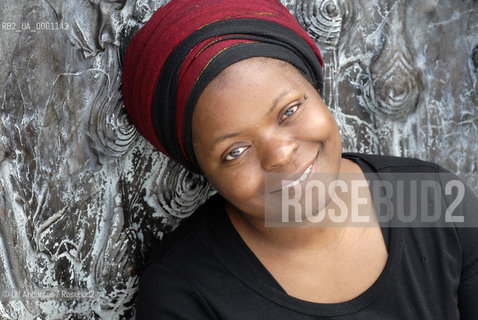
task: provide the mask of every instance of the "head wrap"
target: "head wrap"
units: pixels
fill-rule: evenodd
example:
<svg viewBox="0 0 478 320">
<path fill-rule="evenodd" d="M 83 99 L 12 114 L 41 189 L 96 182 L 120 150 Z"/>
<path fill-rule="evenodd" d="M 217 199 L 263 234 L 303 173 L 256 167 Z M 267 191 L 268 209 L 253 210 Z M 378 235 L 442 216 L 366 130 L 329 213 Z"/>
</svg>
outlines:
<svg viewBox="0 0 478 320">
<path fill-rule="evenodd" d="M 285 7 L 277 0 L 173 0 L 156 11 L 145 25 L 137 33 L 129 45 L 123 63 L 122 93 L 125 105 L 132 121 L 142 135 L 159 150 L 191 170 L 200 172 L 193 150 L 192 141 L 192 116 L 198 98 L 209 82 L 224 69 L 231 64 L 250 57 L 269 57 L 283 60 L 292 64 L 313 81 L 320 93 L 322 89 L 322 76 L 321 69 L 323 62 L 319 50 L 314 42 Z"/>
</svg>

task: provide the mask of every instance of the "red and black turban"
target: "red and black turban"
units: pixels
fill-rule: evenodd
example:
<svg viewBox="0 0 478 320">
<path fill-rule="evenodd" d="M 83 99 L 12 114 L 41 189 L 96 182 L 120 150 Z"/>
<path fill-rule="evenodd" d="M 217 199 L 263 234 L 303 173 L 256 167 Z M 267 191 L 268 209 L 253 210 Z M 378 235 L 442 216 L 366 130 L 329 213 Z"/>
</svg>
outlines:
<svg viewBox="0 0 478 320">
<path fill-rule="evenodd" d="M 323 63 L 319 50 L 314 42 L 285 7 L 277 0 L 172 0 L 166 5 L 157 10 L 146 24 L 138 32 L 129 45 L 123 63 L 122 93 L 125 105 L 132 121 L 143 136 L 157 148 L 164 153 L 193 171 L 200 172 L 192 147 L 192 117 L 195 105 L 201 93 L 210 81 L 229 65 L 244 59 L 258 56 L 276 58 L 289 62 L 301 71 L 316 84 L 317 89 L 322 90 L 322 77 L 321 68 Z"/>
</svg>

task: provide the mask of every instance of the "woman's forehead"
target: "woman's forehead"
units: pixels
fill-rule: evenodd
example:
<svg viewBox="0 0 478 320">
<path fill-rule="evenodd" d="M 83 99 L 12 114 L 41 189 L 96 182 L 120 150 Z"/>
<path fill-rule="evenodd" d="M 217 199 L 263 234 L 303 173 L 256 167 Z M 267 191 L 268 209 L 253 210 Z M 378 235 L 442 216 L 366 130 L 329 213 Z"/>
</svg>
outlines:
<svg viewBox="0 0 478 320">
<path fill-rule="evenodd" d="M 274 107 L 281 104 L 286 103 L 287 99 L 297 98 L 301 87 L 309 84 L 297 69 L 288 63 L 276 59 L 266 58 L 251 58 L 237 63 L 227 68 L 223 74 L 215 78 L 205 89 L 198 100 L 193 116 L 193 136 L 205 133 L 210 137 L 223 132 L 236 132 L 248 127 L 261 124 L 263 120 L 269 117 Z"/>
<path fill-rule="evenodd" d="M 208 84 L 203 92 L 210 93 L 214 91 L 217 92 L 222 92 L 227 90 L 236 88 L 242 84 L 252 83 L 256 80 L 261 80 L 257 76 L 261 74 L 272 73 L 276 73 L 290 78 L 291 74 L 289 72 L 299 77 L 303 75 L 292 65 L 285 61 L 273 58 L 263 57 L 252 57 L 232 64 L 223 70 Z M 261 85 L 256 89 L 267 88 L 272 84 L 269 80 L 267 83 L 255 83 L 257 85 Z"/>
</svg>

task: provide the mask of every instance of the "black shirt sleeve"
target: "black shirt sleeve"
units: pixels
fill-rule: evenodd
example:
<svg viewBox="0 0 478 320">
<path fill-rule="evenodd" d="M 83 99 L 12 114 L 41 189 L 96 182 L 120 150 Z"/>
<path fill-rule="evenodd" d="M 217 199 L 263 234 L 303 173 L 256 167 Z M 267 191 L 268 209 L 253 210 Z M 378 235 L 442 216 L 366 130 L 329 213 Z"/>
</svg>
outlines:
<svg viewBox="0 0 478 320">
<path fill-rule="evenodd" d="M 456 229 L 461 245 L 461 269 L 460 282 L 457 293 L 459 311 L 461 320 L 473 320 L 478 319 L 478 198 L 469 187 L 464 184 L 464 195 L 458 206 L 454 211 L 464 218 L 464 223 L 458 224 Z M 448 207 L 452 203 L 457 200 L 457 194 L 447 190 L 446 185 L 452 180 L 460 180 L 457 176 L 445 169 L 440 168 L 440 179 L 445 190 Z"/>
<path fill-rule="evenodd" d="M 145 270 L 142 277 L 136 303 L 136 320 L 156 320 L 154 319 L 168 320 L 172 319 L 193 320 L 218 319 L 218 318 L 199 292 L 195 289 L 193 284 L 179 273 L 160 264 L 156 263 L 148 266 Z"/>
<path fill-rule="evenodd" d="M 460 278 L 460 284 L 458 290 L 458 299 L 460 314 L 460 319 L 467 320 L 478 319 L 478 229 L 476 226 L 478 215 L 478 199 L 469 188 L 466 188 L 466 192 L 463 204 L 464 214 L 465 218 L 470 218 L 472 226 L 464 227 L 460 229 L 462 246 L 462 270 Z"/>
<path fill-rule="evenodd" d="M 460 314 L 460 319 L 465 320 L 471 320 L 478 319 L 478 228 L 466 228 L 464 231 L 463 263 L 460 284 L 458 290 L 458 299 Z"/>
</svg>

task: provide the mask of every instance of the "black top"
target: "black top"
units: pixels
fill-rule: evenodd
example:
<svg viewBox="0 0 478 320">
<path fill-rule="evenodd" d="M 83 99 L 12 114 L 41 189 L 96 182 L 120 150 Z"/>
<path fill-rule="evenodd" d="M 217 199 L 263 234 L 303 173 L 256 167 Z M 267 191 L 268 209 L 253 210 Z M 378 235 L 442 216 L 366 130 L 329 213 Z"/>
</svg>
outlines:
<svg viewBox="0 0 478 320">
<path fill-rule="evenodd" d="M 381 222 L 381 228 L 389 254 L 384 270 L 372 286 L 354 299 L 341 303 L 312 303 L 289 296 L 248 247 L 234 228 L 225 211 L 222 197 L 216 195 L 162 241 L 160 246 L 152 253 L 152 257 L 143 274 L 137 299 L 137 319 L 236 319 L 240 320 L 267 319 L 420 319 L 478 319 L 478 228 L 464 227 L 420 228 L 392 228 Z M 358 163 L 368 178 L 377 175 L 393 179 L 390 175 L 396 172 L 427 172 L 433 174 L 443 187 L 445 183 L 440 173 L 445 171 L 434 164 L 412 159 L 354 154 L 342 155 Z M 478 201 L 468 188 L 465 197 L 454 211 L 455 215 L 477 216 Z"/>
</svg>

